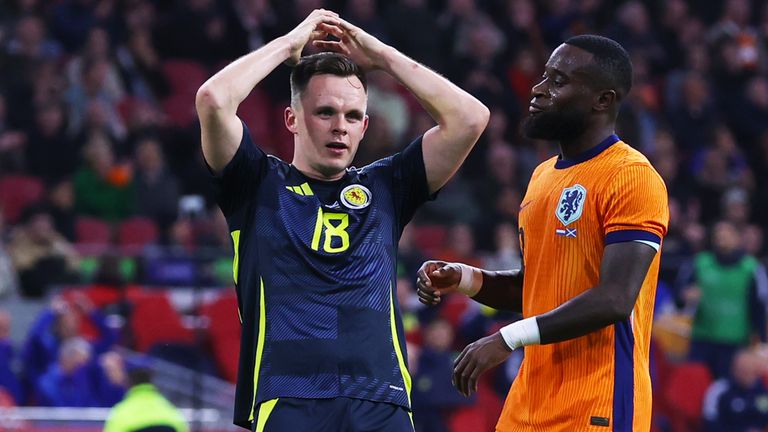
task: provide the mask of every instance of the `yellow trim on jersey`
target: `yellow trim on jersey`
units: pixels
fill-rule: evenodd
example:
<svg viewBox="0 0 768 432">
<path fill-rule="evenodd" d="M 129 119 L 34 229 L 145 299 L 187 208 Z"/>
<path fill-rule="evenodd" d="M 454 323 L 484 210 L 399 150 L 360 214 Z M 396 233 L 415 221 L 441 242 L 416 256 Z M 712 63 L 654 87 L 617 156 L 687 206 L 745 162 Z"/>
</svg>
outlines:
<svg viewBox="0 0 768 432">
<path fill-rule="evenodd" d="M 399 340 L 395 323 L 396 318 L 395 317 L 393 295 L 393 287 L 390 281 L 390 325 L 393 343 L 397 359 L 406 389 L 409 405 L 411 404 L 411 392 L 412 384 L 410 375 L 406 366 L 400 346 Z"/>
<path fill-rule="evenodd" d="M 255 432 L 263 432 L 267 421 L 271 413 L 278 402 L 279 398 L 266 401 L 259 405 L 258 419 L 256 425 Z"/>
<path fill-rule="evenodd" d="M 233 279 L 236 285 L 238 280 L 239 262 L 239 250 L 240 230 L 236 230 L 231 232 L 232 237 L 234 245 L 233 273 Z M 242 316 L 238 305 L 237 313 L 238 311 L 238 318 L 241 324 L 243 323 Z"/>
<path fill-rule="evenodd" d="M 233 279 L 236 284 L 238 280 L 239 260 L 239 250 L 240 230 L 236 230 L 231 232 L 231 236 L 233 240 L 234 246 L 233 272 Z"/>
<path fill-rule="evenodd" d="M 300 186 L 301 189 L 306 196 L 310 196 L 314 195 L 312 190 L 308 184 L 307 182 L 306 182 L 301 185 Z"/>
<path fill-rule="evenodd" d="M 266 323 L 265 316 L 265 308 L 264 287 L 263 278 L 260 278 L 260 289 L 258 334 L 253 379 L 254 379 L 253 392 L 253 406 L 249 417 L 249 421 L 253 421 L 256 404 L 258 385 L 258 381 L 262 357 L 263 355 L 263 350 L 265 335 L 265 327 Z"/>
</svg>

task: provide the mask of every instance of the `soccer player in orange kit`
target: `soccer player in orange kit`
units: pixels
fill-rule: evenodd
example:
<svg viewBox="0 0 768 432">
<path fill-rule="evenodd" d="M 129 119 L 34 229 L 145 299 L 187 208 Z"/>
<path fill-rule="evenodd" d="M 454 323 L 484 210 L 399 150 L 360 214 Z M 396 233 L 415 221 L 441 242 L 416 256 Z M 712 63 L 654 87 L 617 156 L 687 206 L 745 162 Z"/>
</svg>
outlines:
<svg viewBox="0 0 768 432">
<path fill-rule="evenodd" d="M 562 153 L 540 164 L 534 172 L 520 210 L 519 227 L 523 269 L 492 272 L 457 263 L 426 261 L 418 272 L 418 293 L 423 304 L 437 304 L 441 295 L 455 290 L 493 308 L 522 312 L 524 318 L 467 346 L 456 359 L 453 380 L 458 390 L 466 395 L 476 390 L 478 375 L 507 359 L 512 350 L 525 346 L 525 359 L 508 395 L 496 431 L 649 431 L 651 413 L 651 385 L 649 373 L 649 345 L 662 239 L 667 231 L 669 216 L 666 185 L 645 157 L 614 134 L 619 105 L 631 89 L 632 67 L 628 54 L 617 42 L 600 36 L 584 35 L 569 39 L 551 54 L 540 82 L 533 87 L 529 115 L 523 122 L 523 132 L 530 138 L 558 141 Z"/>
</svg>

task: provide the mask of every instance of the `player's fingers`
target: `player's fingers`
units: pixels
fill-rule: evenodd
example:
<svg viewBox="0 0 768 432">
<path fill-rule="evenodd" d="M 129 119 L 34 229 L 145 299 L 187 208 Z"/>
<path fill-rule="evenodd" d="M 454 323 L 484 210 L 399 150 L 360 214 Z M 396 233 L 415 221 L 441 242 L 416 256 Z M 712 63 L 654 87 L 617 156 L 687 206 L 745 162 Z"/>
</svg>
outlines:
<svg viewBox="0 0 768 432">
<path fill-rule="evenodd" d="M 324 51 L 331 51 L 347 55 L 349 52 L 340 42 L 336 41 L 332 41 L 314 40 L 313 45 Z"/>
<path fill-rule="evenodd" d="M 417 294 L 421 303 L 431 306 L 438 304 L 440 300 L 439 292 L 435 291 L 436 292 L 430 292 L 418 289 Z"/>
<path fill-rule="evenodd" d="M 454 382 L 454 386 L 458 389 L 460 393 L 464 394 L 464 380 L 463 376 L 468 364 L 471 357 L 469 351 L 471 351 L 471 344 L 466 347 L 462 351 L 454 362 L 454 368 L 453 372 Z"/>
<path fill-rule="evenodd" d="M 476 361 L 470 352 L 465 358 L 467 359 L 465 364 L 460 373 L 458 377 L 460 384 L 460 392 L 465 396 L 469 396 L 471 393 L 471 377 L 474 371 L 477 367 Z"/>
<path fill-rule="evenodd" d="M 477 392 L 477 385 L 480 374 L 483 372 L 479 364 L 475 364 L 471 371 L 469 375 L 467 387 L 468 391 L 468 395 L 470 395 L 474 392 Z"/>
<path fill-rule="evenodd" d="M 339 38 L 343 37 L 343 30 L 334 22 L 322 22 L 317 25 L 316 29 Z"/>
</svg>

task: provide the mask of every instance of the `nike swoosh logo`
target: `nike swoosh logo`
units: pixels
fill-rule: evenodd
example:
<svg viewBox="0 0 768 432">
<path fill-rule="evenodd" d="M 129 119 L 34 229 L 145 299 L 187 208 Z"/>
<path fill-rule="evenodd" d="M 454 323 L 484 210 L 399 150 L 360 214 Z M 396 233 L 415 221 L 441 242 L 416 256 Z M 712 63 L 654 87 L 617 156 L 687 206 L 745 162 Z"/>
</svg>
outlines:
<svg viewBox="0 0 768 432">
<path fill-rule="evenodd" d="M 524 203 L 520 205 L 519 211 L 521 211 L 526 207 L 531 204 L 534 200 L 530 200 L 530 201 Z"/>
</svg>

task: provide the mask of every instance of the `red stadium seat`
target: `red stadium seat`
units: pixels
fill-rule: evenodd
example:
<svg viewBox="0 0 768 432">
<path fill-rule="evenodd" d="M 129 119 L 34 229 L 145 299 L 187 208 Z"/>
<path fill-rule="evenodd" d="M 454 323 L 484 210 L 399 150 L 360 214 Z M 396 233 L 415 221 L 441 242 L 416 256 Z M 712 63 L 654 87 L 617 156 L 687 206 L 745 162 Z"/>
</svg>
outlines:
<svg viewBox="0 0 768 432">
<path fill-rule="evenodd" d="M 443 249 L 446 242 L 447 232 L 446 227 L 439 225 L 423 225 L 419 226 L 414 226 L 413 235 L 413 240 L 417 247 L 427 255 L 434 254 Z"/>
<path fill-rule="evenodd" d="M 157 242 L 159 237 L 159 230 L 155 222 L 150 219 L 142 217 L 133 217 L 120 223 L 117 229 L 117 238 L 119 246 L 127 248 L 139 249 L 147 245 Z"/>
<path fill-rule="evenodd" d="M 241 325 L 238 318 L 237 296 L 232 292 L 223 295 L 214 301 L 201 307 L 200 315 L 207 318 L 209 323 L 208 330 L 208 337 L 214 360 L 223 377 L 231 382 L 236 382 L 237 375 Z"/>
<path fill-rule="evenodd" d="M 269 149 L 273 147 L 272 141 L 274 141 L 272 129 L 273 123 L 270 118 L 272 111 L 271 101 L 263 92 L 256 88 L 252 92 L 238 107 L 238 115 L 245 123 L 249 128 L 252 137 L 255 143 L 263 148 Z M 277 123 L 276 127 L 284 128 L 281 123 Z"/>
<path fill-rule="evenodd" d="M 139 294 L 132 295 L 133 310 L 131 314 L 129 326 L 132 332 L 133 339 L 136 350 L 146 352 L 156 344 L 169 343 L 193 344 L 195 340 L 194 333 L 189 329 L 183 326 L 181 318 L 170 302 L 165 292 L 155 292 L 145 291 Z"/>
<path fill-rule="evenodd" d="M 41 180 L 35 177 L 19 175 L 10 175 L 0 178 L 0 204 L 2 204 L 4 217 L 9 224 L 16 223 L 21 214 L 22 210 L 27 206 L 41 199 L 45 189 Z"/>
<path fill-rule="evenodd" d="M 209 72 L 200 64 L 194 61 L 175 59 L 163 61 L 162 69 L 172 89 L 172 92 L 178 94 L 188 94 L 195 95 L 198 89 L 209 76 Z"/>
<path fill-rule="evenodd" d="M 669 419 L 673 432 L 685 432 L 699 430 L 702 418 L 702 405 L 706 392 L 712 381 L 711 374 L 705 365 L 698 363 L 686 363 L 677 367 L 671 372 L 663 394 L 669 409 Z"/>
<path fill-rule="evenodd" d="M 110 244 L 112 236 L 112 231 L 109 223 L 100 219 L 86 216 L 77 217 L 75 229 L 76 233 L 76 242 L 82 244 L 106 246 Z"/>
<path fill-rule="evenodd" d="M 170 122 L 174 127 L 185 128 L 192 126 L 197 119 L 197 115 L 195 109 L 195 97 L 194 93 L 178 93 L 165 98 L 162 103 L 163 111 L 167 115 Z"/>
</svg>

